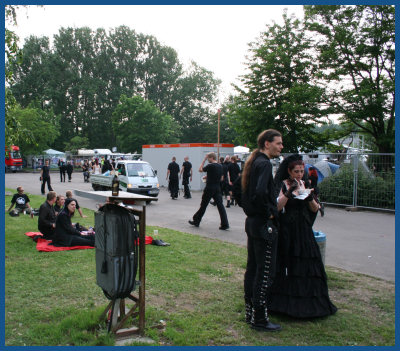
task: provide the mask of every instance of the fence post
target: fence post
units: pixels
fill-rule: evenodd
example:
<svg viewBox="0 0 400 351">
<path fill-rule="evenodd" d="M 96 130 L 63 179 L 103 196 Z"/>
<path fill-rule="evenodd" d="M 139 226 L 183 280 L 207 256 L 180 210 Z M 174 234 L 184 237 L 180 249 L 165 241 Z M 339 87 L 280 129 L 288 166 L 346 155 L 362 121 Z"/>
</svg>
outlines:
<svg viewBox="0 0 400 351">
<path fill-rule="evenodd" d="M 356 152 L 353 157 L 354 157 L 353 167 L 354 171 L 353 178 L 353 207 L 356 208 L 357 206 L 357 194 L 358 176 L 358 167 L 359 159 L 358 152 Z"/>
</svg>

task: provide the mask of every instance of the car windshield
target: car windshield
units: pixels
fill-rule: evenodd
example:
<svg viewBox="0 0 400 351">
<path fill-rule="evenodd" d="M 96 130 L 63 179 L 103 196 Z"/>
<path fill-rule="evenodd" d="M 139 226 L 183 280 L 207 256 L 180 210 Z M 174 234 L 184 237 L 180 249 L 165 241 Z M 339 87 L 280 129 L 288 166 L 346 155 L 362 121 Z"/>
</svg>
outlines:
<svg viewBox="0 0 400 351">
<path fill-rule="evenodd" d="M 15 158 L 21 158 L 21 155 L 19 151 L 15 151 L 11 153 L 11 158 L 17 159 Z"/>
<path fill-rule="evenodd" d="M 154 173 L 153 170 L 149 164 L 145 163 L 136 163 L 134 164 L 127 164 L 128 177 L 129 176 L 133 176 L 150 177 L 154 177 Z"/>
</svg>

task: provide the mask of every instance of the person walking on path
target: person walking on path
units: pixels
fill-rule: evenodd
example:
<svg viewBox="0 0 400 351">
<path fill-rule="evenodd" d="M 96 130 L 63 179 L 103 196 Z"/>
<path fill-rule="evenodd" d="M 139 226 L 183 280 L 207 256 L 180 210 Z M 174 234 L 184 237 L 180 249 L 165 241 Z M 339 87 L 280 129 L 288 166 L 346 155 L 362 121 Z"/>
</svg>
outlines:
<svg viewBox="0 0 400 351">
<path fill-rule="evenodd" d="M 171 163 L 169 163 L 167 171 L 167 175 L 166 179 L 168 180 L 169 178 L 169 189 L 171 196 L 172 199 L 176 199 L 178 198 L 179 184 L 179 173 L 180 169 L 178 164 L 176 162 L 176 157 L 173 157 Z"/>
<path fill-rule="evenodd" d="M 189 220 L 190 224 L 198 227 L 205 213 L 207 207 L 212 197 L 218 209 L 221 221 L 219 229 L 222 230 L 226 230 L 229 228 L 229 224 L 226 212 L 222 201 L 221 188 L 220 184 L 223 174 L 222 166 L 217 162 L 217 158 L 215 152 L 211 152 L 206 155 L 201 164 L 199 168 L 199 172 L 206 172 L 206 186 L 203 192 L 202 198 L 199 210 L 193 215 L 193 220 Z M 204 166 L 205 160 L 208 160 L 208 164 Z"/>
<path fill-rule="evenodd" d="M 184 187 L 184 198 L 188 199 L 191 198 L 190 187 L 189 189 L 189 184 L 192 180 L 192 165 L 189 161 L 189 157 L 187 156 L 186 156 L 182 165 L 182 168 L 180 174 L 182 178 L 182 184 Z"/>
<path fill-rule="evenodd" d="M 245 320 L 254 329 L 262 331 L 276 331 L 281 329 L 281 325 L 270 322 L 267 308 L 270 289 L 275 275 L 277 246 L 278 238 L 277 221 L 278 215 L 277 200 L 270 159 L 279 156 L 283 147 L 281 133 L 272 129 L 268 129 L 259 134 L 257 141 L 258 147 L 249 157 L 245 164 L 242 177 L 242 189 L 241 204 L 247 217 L 245 221 L 245 229 L 247 236 L 247 264 L 244 279 Z"/>
<path fill-rule="evenodd" d="M 47 182 L 47 186 L 49 191 L 53 191 L 52 187 L 51 186 L 50 169 L 49 164 L 49 160 L 46 160 L 44 165 L 41 170 L 40 181 L 41 179 L 41 191 L 42 195 L 45 195 L 45 185 Z"/>
<path fill-rule="evenodd" d="M 72 178 L 73 168 L 72 161 L 68 161 L 66 168 L 66 169 L 68 176 L 68 182 L 71 182 Z"/>
<path fill-rule="evenodd" d="M 66 168 L 65 161 L 63 159 L 59 159 L 58 164 L 60 175 L 60 182 L 65 182 Z"/>
</svg>

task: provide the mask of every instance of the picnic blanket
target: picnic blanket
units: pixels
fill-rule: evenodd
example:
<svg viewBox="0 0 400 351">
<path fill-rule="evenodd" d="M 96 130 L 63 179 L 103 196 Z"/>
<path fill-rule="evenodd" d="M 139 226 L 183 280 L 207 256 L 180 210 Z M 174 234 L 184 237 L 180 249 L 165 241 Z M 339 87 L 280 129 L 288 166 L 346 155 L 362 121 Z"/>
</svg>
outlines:
<svg viewBox="0 0 400 351">
<path fill-rule="evenodd" d="M 47 240 L 43 238 L 40 238 L 44 235 L 43 234 L 39 232 L 28 232 L 24 234 L 33 239 L 36 236 L 40 236 L 37 240 L 36 245 L 36 249 L 41 252 L 66 251 L 64 250 L 68 250 L 87 249 L 92 249 L 95 247 L 89 246 L 80 246 L 60 247 L 52 245 L 52 240 Z"/>
<path fill-rule="evenodd" d="M 52 245 L 52 241 L 41 238 L 43 234 L 39 232 L 28 232 L 24 234 L 32 239 L 36 236 L 40 236 L 37 240 L 36 249 L 41 252 L 66 251 L 64 250 L 68 250 L 87 249 L 92 249 L 95 247 L 89 246 L 78 246 L 64 247 L 60 247 Z M 154 239 L 150 236 L 145 236 L 145 244 L 152 244 L 153 240 Z"/>
</svg>

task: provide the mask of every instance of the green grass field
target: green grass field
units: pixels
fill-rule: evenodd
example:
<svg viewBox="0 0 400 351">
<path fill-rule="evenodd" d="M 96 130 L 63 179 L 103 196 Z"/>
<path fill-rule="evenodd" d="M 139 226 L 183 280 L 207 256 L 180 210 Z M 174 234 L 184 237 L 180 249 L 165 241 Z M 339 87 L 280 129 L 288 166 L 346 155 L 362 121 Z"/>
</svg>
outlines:
<svg viewBox="0 0 400 351">
<path fill-rule="evenodd" d="M 161 239 L 172 244 L 167 247 L 146 245 L 146 335 L 154 340 L 156 345 L 182 346 L 187 345 L 237 345 L 241 346 L 252 345 L 276 346 L 297 345 L 335 345 L 340 346 L 369 345 L 395 345 L 395 287 L 393 283 L 364 275 L 352 273 L 328 266 L 327 271 L 331 298 L 339 310 L 334 316 L 313 320 L 296 320 L 288 317 L 271 315 L 271 319 L 282 324 L 283 330 L 277 333 L 262 333 L 250 329 L 244 321 L 243 278 L 246 261 L 246 249 L 232 244 L 163 228 L 157 228 Z M 107 334 L 106 323 L 98 319 L 108 303 L 102 291 L 96 284 L 94 249 L 53 252 L 38 252 L 32 239 L 23 234 L 29 231 L 37 231 L 37 216 L 32 219 L 28 216 L 13 217 L 5 214 L 5 345 L 10 346 L 64 346 L 115 345 L 114 336 Z M 75 217 L 75 221 L 88 226 L 94 224 L 93 210 L 82 209 L 88 218 Z M 29 194 L 32 206 L 38 208 L 43 201 L 43 197 Z M 161 319 L 167 323 L 165 329 L 154 328 Z M 11 196 L 5 195 L 6 210 L 10 205 Z M 147 232 L 152 234 L 155 227 L 148 227 Z M 132 319 L 127 326 L 138 322 Z"/>
</svg>

